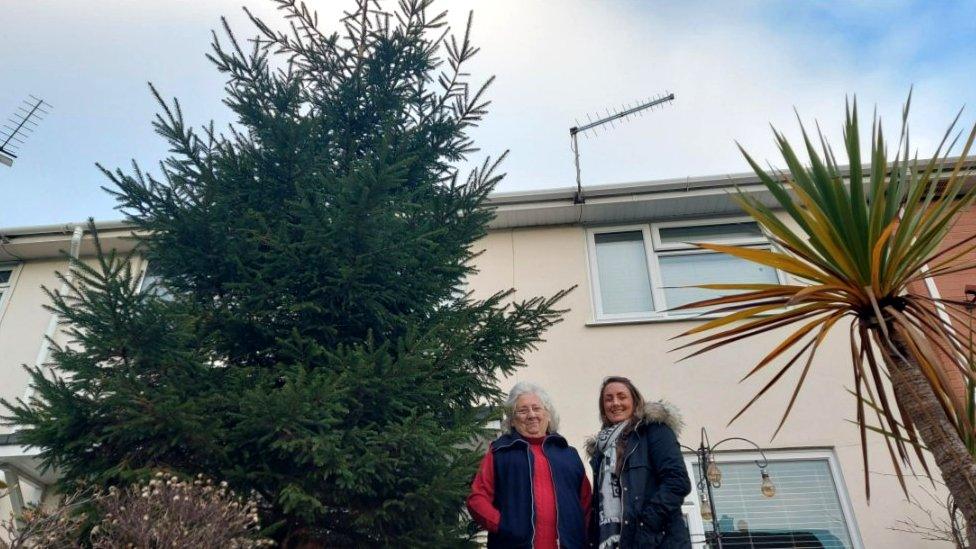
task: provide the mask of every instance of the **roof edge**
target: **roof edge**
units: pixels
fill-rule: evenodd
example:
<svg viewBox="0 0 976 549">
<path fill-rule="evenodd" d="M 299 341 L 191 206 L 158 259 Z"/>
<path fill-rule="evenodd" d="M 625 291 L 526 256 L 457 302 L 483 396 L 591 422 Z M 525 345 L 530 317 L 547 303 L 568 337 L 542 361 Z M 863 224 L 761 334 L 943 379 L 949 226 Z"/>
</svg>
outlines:
<svg viewBox="0 0 976 549">
<path fill-rule="evenodd" d="M 592 185 L 583 186 L 585 198 L 610 198 L 623 196 L 650 195 L 667 192 L 730 188 L 738 186 L 758 185 L 762 182 L 754 172 L 741 172 L 723 175 L 711 175 Z M 489 207 L 526 205 L 570 201 L 575 198 L 576 186 L 501 192 L 492 192 L 485 200 Z M 9 237 L 69 235 L 77 227 L 87 228 L 89 221 L 43 225 L 0 228 L 0 242 Z M 94 222 L 98 230 L 130 229 L 134 227 L 132 222 L 125 220 L 103 220 Z M 942 167 L 954 165 L 961 157 L 949 157 L 938 161 Z M 976 157 L 970 157 L 964 161 L 966 169 L 976 169 Z M 850 166 L 840 166 L 841 175 L 848 175 Z M 865 164 L 863 168 L 869 168 L 871 164 Z M 921 163 L 927 160 L 919 159 Z"/>
<path fill-rule="evenodd" d="M 55 235 L 70 235 L 78 226 L 86 230 L 89 226 L 89 221 L 82 222 L 73 222 L 54 224 L 12 227 L 0 227 L 0 239 L 7 237 L 48 236 Z M 124 220 L 103 220 L 94 222 L 97 230 L 111 230 L 126 229 L 134 227 L 131 222 Z"/>
<path fill-rule="evenodd" d="M 761 179 L 752 171 L 726 174 L 719 174 L 603 184 L 582 186 L 585 198 L 609 197 L 659 193 L 663 192 L 729 188 L 740 186 L 761 184 Z M 486 202 L 492 206 L 538 203 L 574 199 L 577 189 L 574 185 L 555 188 L 500 192 L 491 193 Z M 962 158 L 957 156 L 938 160 L 938 164 L 944 168 L 954 164 Z M 976 155 L 963 160 L 965 169 L 976 169 Z M 849 164 L 837 167 L 843 176 L 849 175 L 850 170 Z M 773 172 L 787 172 L 785 168 L 773 168 Z M 863 164 L 862 169 L 869 169 L 871 164 Z M 918 159 L 923 166 L 927 159 Z"/>
</svg>

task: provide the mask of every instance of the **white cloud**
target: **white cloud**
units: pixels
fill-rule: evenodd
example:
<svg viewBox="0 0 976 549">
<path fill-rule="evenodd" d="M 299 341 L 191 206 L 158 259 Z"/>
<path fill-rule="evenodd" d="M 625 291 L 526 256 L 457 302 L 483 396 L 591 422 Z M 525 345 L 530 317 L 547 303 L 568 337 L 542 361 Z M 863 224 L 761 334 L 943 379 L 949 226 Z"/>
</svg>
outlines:
<svg viewBox="0 0 976 549">
<path fill-rule="evenodd" d="M 961 26 L 976 8 L 898 2 L 797 4 L 767 1 L 709 3 L 699 2 L 442 0 L 438 7 L 451 10 L 451 23 L 460 30 L 469 9 L 475 9 L 474 40 L 483 50 L 470 68 L 476 80 L 496 73 L 490 116 L 474 135 L 486 155 L 512 149 L 501 190 L 572 186 L 575 182 L 567 129 L 585 116 L 669 90 L 678 95 L 675 103 L 581 142 L 584 184 L 741 172 L 747 169 L 732 141 L 738 140 L 759 159 L 777 160 L 768 122 L 795 138 L 794 105 L 808 124 L 819 118 L 830 140 L 839 148 L 844 95 L 857 93 L 866 127 L 874 104 L 878 105 L 890 136 L 896 133 L 901 104 L 911 83 L 916 85 L 912 121 L 913 139 L 925 154 L 938 139 L 959 106 L 975 98 L 971 87 L 973 32 Z M 5 85 L 0 91 L 0 111 L 8 111 L 28 92 L 46 97 L 56 108 L 29 143 L 14 169 L 0 170 L 0 226 L 56 222 L 87 217 L 113 218 L 112 202 L 98 187 L 106 182 L 92 165 L 126 166 L 131 156 L 149 164 L 165 155 L 165 145 L 149 128 L 155 106 L 144 83 L 151 79 L 168 96 L 179 96 L 190 121 L 229 120 L 221 101 L 223 79 L 203 57 L 209 48 L 209 32 L 225 13 L 241 38 L 254 34 L 239 8 L 241 0 L 103 2 L 18 2 L 4 8 L 5 53 L 0 62 Z M 328 25 L 350 1 L 312 2 Z M 249 2 L 263 18 L 276 18 L 270 2 Z"/>
</svg>

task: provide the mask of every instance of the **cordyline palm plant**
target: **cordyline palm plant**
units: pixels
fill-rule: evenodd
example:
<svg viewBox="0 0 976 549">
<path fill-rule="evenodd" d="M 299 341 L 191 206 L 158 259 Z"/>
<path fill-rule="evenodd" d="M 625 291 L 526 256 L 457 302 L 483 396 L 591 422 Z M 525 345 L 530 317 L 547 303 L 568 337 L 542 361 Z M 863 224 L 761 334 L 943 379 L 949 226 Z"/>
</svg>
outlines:
<svg viewBox="0 0 976 549">
<path fill-rule="evenodd" d="M 908 287 L 924 279 L 975 267 L 964 259 L 976 246 L 976 233 L 948 247 L 939 246 L 956 219 L 976 199 L 976 188 L 966 182 L 962 169 L 976 133 L 974 126 L 957 160 L 948 157 L 960 137 L 951 140 L 958 115 L 930 161 L 909 157 L 906 104 L 899 147 L 890 164 L 880 123 L 873 120 L 869 166 L 863 167 L 856 102 L 847 106 L 844 138 L 849 168 L 842 169 L 821 134 L 816 145 L 804 129 L 802 141 L 810 163 L 805 166 L 784 135 L 773 131 L 788 170 L 764 170 L 743 150 L 743 154 L 791 224 L 786 223 L 775 210 L 740 190 L 735 198 L 767 234 L 775 247 L 769 250 L 701 243 L 700 247 L 779 269 L 793 280 L 786 284 L 706 284 L 699 287 L 736 293 L 685 305 L 682 309 L 703 308 L 718 316 L 680 335 L 696 339 L 680 348 L 702 346 L 689 357 L 789 325 L 793 330 L 746 374 L 745 379 L 767 369 L 781 357 L 785 362 L 733 420 L 738 417 L 797 365 L 801 372 L 776 433 L 783 426 L 825 337 L 835 327 L 849 330 L 856 412 L 865 469 L 865 484 L 868 491 L 866 431 L 882 432 L 903 489 L 902 469 L 913 452 L 928 473 L 922 449 L 930 451 L 948 487 L 970 525 L 976 525 L 976 463 L 965 441 L 973 441 L 974 429 L 968 399 L 952 389 L 946 369 L 956 368 L 971 380 L 975 377 L 965 358 L 969 340 L 968 325 L 958 309 L 946 308 L 947 314 L 959 317 L 951 329 L 941 320 L 933 298 L 912 293 Z M 869 414 L 877 417 L 878 425 L 869 425 Z"/>
</svg>

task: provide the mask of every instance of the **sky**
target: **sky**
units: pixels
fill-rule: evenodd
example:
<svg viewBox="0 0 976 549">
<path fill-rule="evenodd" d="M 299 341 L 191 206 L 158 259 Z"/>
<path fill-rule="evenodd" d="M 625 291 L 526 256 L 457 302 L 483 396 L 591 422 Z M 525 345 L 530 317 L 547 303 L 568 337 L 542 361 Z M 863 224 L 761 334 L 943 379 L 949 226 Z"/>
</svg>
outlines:
<svg viewBox="0 0 976 549">
<path fill-rule="evenodd" d="M 468 67 L 476 82 L 495 74 L 489 116 L 472 134 L 483 156 L 510 150 L 499 191 L 557 188 L 576 184 L 568 128 L 592 116 L 670 91 L 676 95 L 674 103 L 581 139 L 582 182 L 587 185 L 741 173 L 749 169 L 735 145 L 737 141 L 756 158 L 779 165 L 770 125 L 797 139 L 797 115 L 811 127 L 818 121 L 829 139 L 840 149 L 845 97 L 857 95 L 866 135 L 875 108 L 891 135 L 899 129 L 901 105 L 914 85 L 910 124 L 913 145 L 922 156 L 931 152 L 957 111 L 967 103 L 960 126 L 968 129 L 976 120 L 976 2 L 873 0 L 841 1 L 793 1 L 439 0 L 434 7 L 448 10 L 453 27 L 461 29 L 469 11 L 474 11 L 473 40 L 482 50 Z M 44 99 L 54 107 L 20 151 L 13 167 L 0 166 L 0 228 L 121 218 L 113 199 L 102 187 L 109 183 L 94 164 L 129 170 L 133 159 L 150 171 L 167 155 L 166 144 L 149 125 L 158 109 L 146 85 L 150 81 L 167 97 L 179 97 L 187 120 L 196 124 L 233 122 L 222 102 L 224 80 L 206 58 L 213 30 L 225 15 L 239 38 L 255 34 L 241 9 L 244 4 L 274 26 L 282 21 L 269 0 L 36 0 L 5 3 L 0 26 L 0 119 L 8 116 L 29 93 Z M 308 1 L 320 14 L 320 26 L 331 30 L 352 0 Z"/>
</svg>

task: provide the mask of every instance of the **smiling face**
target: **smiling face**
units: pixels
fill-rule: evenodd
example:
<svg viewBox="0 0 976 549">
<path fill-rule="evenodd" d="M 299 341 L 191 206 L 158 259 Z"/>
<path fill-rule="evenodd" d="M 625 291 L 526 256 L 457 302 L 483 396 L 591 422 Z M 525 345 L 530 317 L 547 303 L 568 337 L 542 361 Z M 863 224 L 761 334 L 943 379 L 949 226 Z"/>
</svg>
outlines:
<svg viewBox="0 0 976 549">
<path fill-rule="evenodd" d="M 516 399 L 512 420 L 512 424 L 518 433 L 525 437 L 541 437 L 546 435 L 548 428 L 550 419 L 549 414 L 538 395 L 529 393 L 521 395 Z"/>
<path fill-rule="evenodd" d="M 633 416 L 634 410 L 634 401 L 633 396 L 628 388 L 625 384 L 618 382 L 612 382 L 605 385 L 602 395 L 603 411 L 606 418 L 609 423 L 618 423 L 622 421 L 628 420 Z"/>
</svg>

